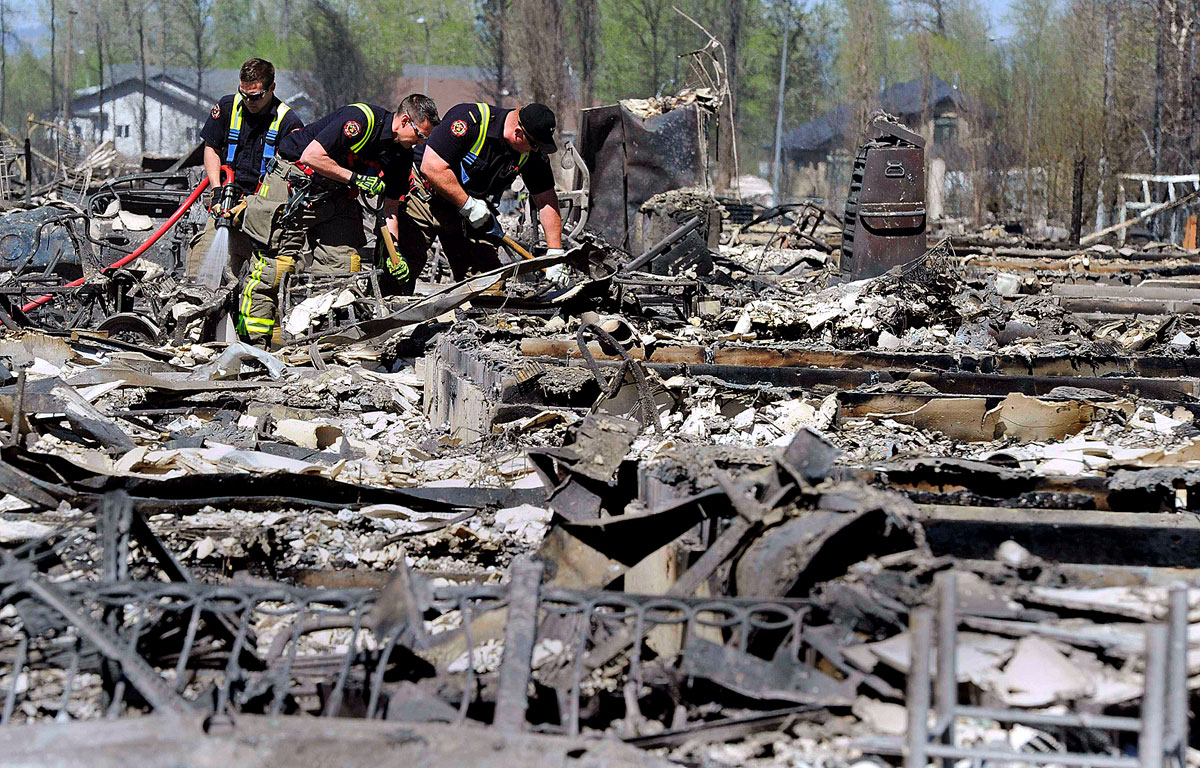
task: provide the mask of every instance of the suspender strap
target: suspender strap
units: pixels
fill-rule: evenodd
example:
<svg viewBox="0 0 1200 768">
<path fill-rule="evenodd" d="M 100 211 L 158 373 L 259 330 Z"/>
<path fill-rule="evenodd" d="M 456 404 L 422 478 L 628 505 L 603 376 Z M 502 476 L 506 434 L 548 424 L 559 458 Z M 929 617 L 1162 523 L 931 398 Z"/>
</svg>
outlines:
<svg viewBox="0 0 1200 768">
<path fill-rule="evenodd" d="M 276 116 L 270 125 L 266 134 L 260 171 L 260 175 L 267 173 L 268 165 L 275 155 L 276 147 L 280 125 L 285 116 L 291 109 L 287 104 L 282 102 L 278 105 Z"/>
<path fill-rule="evenodd" d="M 364 114 L 366 118 L 366 130 L 363 132 L 362 137 L 351 146 L 351 151 L 357 154 L 364 148 L 370 139 L 374 130 L 375 124 L 375 115 L 370 106 L 364 103 L 356 103 L 351 105 L 361 110 Z"/>
<path fill-rule="evenodd" d="M 229 129 L 227 135 L 227 142 L 225 164 L 232 164 L 237 148 L 242 122 L 242 98 L 240 92 L 235 94 L 230 119 Z"/>
</svg>

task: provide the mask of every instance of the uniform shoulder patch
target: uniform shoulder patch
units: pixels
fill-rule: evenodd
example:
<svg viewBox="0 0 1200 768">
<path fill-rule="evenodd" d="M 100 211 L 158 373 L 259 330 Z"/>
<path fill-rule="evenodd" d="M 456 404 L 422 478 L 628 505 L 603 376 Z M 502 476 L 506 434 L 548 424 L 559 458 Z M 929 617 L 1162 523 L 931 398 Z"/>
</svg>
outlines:
<svg viewBox="0 0 1200 768">
<path fill-rule="evenodd" d="M 461 137 L 465 135 L 467 131 L 467 124 L 465 120 L 458 119 L 454 121 L 451 126 L 451 133 L 457 137 Z"/>
<path fill-rule="evenodd" d="M 360 135 L 362 129 L 359 122 L 352 120 L 347 122 L 344 124 L 343 131 L 344 135 L 349 138 L 354 138 Z"/>
<path fill-rule="evenodd" d="M 213 119 L 219 119 L 221 112 L 220 104 L 218 103 L 213 106 L 211 111 L 211 115 Z"/>
</svg>

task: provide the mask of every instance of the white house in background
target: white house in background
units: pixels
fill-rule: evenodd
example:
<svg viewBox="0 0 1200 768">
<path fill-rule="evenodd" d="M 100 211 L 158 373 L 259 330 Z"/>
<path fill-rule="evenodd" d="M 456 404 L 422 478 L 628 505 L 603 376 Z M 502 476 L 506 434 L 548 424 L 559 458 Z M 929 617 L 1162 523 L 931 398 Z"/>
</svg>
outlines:
<svg viewBox="0 0 1200 768">
<path fill-rule="evenodd" d="M 115 67 L 110 83 L 76 90 L 71 107 L 71 130 L 83 139 L 97 143 L 112 140 L 117 153 L 135 160 L 144 156 L 170 158 L 183 156 L 197 146 L 201 129 L 212 107 L 221 96 L 236 91 L 238 84 L 238 69 L 213 69 L 205 71 L 202 81 L 203 91 L 197 91 L 195 70 L 173 67 L 148 75 L 145 90 L 145 142 L 143 146 L 141 129 L 142 87 L 139 68 L 131 66 Z M 276 95 L 290 105 L 306 122 L 311 118 L 311 100 L 297 80 L 288 74 L 280 72 L 276 77 Z"/>
</svg>

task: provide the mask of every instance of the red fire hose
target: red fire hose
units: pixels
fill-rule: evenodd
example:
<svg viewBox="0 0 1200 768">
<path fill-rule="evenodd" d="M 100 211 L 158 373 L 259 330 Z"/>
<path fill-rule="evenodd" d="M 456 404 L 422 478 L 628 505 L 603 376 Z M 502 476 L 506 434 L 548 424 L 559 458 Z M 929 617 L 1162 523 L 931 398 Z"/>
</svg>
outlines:
<svg viewBox="0 0 1200 768">
<path fill-rule="evenodd" d="M 102 271 L 106 271 L 122 267 L 136 259 L 147 250 L 176 223 L 197 199 L 209 184 L 208 178 L 204 178 L 198 186 L 165 223 L 144 242 L 131 253 L 112 263 Z M 22 312 L 27 313 L 40 306 L 52 300 L 53 294 L 46 294 L 29 302 L 22 307 Z M 86 278 L 80 278 L 71 282 L 67 283 L 65 287 L 76 287 L 83 284 Z"/>
</svg>

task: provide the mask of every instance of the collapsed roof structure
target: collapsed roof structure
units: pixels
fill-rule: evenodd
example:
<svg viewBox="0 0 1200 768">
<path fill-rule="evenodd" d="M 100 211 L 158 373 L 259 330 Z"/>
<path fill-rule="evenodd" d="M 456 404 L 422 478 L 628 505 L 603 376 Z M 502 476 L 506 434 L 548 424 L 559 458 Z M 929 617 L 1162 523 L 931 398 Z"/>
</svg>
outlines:
<svg viewBox="0 0 1200 768">
<path fill-rule="evenodd" d="M 191 765 L 409 761 L 448 765 L 549 761 L 567 765 L 926 763 L 938 760 L 1129 768 L 1195 763 L 1188 724 L 1197 667 L 1193 626 L 1200 547 L 1196 251 L 1169 245 L 1053 247 L 989 231 L 932 243 L 919 198 L 881 199 L 917 170 L 895 159 L 921 147 L 882 122 L 862 151 L 860 186 L 840 213 L 807 201 L 759 211 L 700 189 L 646 189 L 599 205 L 588 179 L 616 172 L 602 153 L 637 153 L 625 129 L 653 120 L 628 107 L 592 116 L 626 128 L 558 161 L 575 248 L 445 284 L 435 259 L 415 298 L 382 297 L 375 273 L 298 278 L 283 289 L 284 347 L 271 352 L 212 339 L 224 297 L 176 278 L 190 221 L 124 266 L 109 269 L 185 199 L 193 182 L 184 171 L 122 179 L 92 190 L 80 206 L 48 205 L 6 215 L 0 350 L 0 740 L 11 759 L 47 765 L 123 765 L 145 759 Z M 643 238 L 633 252 L 587 231 L 587 214 L 599 207 Z M 568 263 L 574 284 L 552 288 L 538 275 L 556 262 Z M 670 118 L 694 130 L 703 116 L 691 100 Z M 889 244 L 888 259 L 854 260 L 864 242 Z"/>
</svg>

